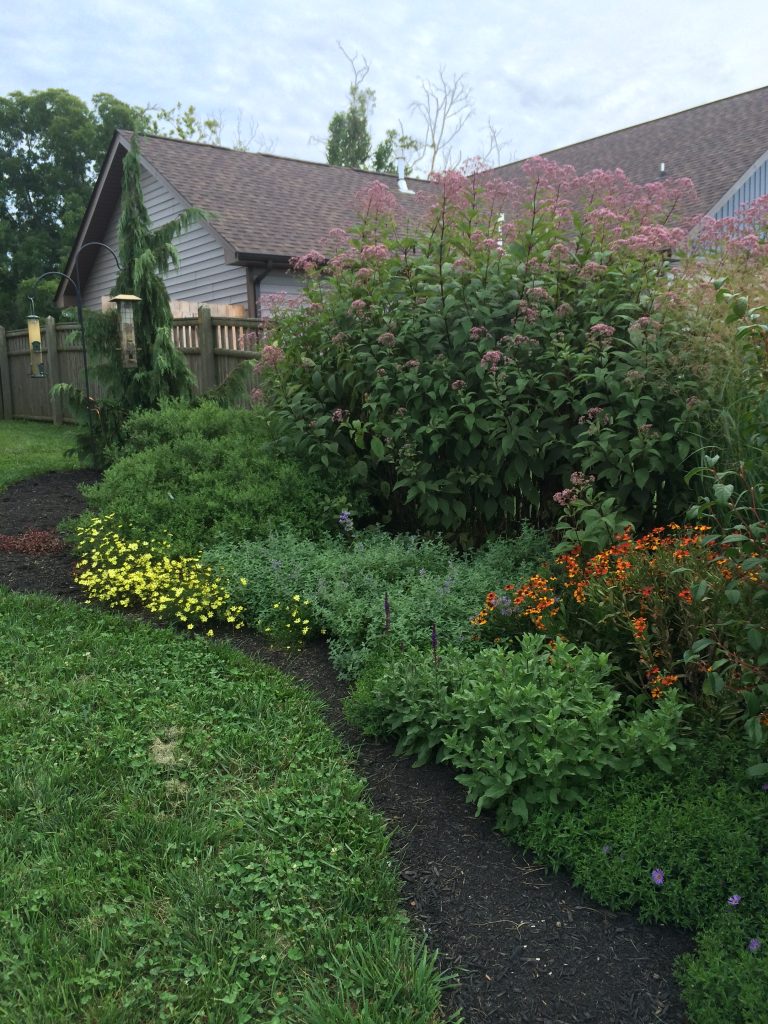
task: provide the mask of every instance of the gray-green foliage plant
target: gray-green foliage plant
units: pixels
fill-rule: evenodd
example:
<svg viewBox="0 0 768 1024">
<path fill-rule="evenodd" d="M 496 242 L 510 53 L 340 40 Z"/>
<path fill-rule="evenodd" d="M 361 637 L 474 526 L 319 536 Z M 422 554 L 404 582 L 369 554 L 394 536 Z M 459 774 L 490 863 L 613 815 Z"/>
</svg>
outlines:
<svg viewBox="0 0 768 1024">
<path fill-rule="evenodd" d="M 281 530 L 262 540 L 251 543 L 232 542 L 210 548 L 205 555 L 244 607 L 247 621 L 256 626 L 267 617 L 273 604 L 289 602 L 295 593 L 310 601 L 312 627 L 326 631 L 332 663 L 346 678 L 353 678 L 374 660 L 383 658 L 403 645 L 429 650 L 433 623 L 442 644 L 469 645 L 474 631 L 469 619 L 479 594 L 486 590 L 490 580 L 500 586 L 509 574 L 522 579 L 546 550 L 545 537 L 527 529 L 516 540 L 496 541 L 464 557 L 445 542 L 404 535 L 392 536 L 375 529 L 349 533 L 340 526 L 338 536 L 309 540 L 295 530 Z"/>
<path fill-rule="evenodd" d="M 312 253 L 295 264 L 310 275 L 307 306 L 275 321 L 272 338 L 286 356 L 265 372 L 273 414 L 288 445 L 316 467 L 343 466 L 370 496 L 379 516 L 402 528 L 445 531 L 470 544 L 526 518 L 547 525 L 560 513 L 553 498 L 576 472 L 596 477 L 596 487 L 639 526 L 670 518 L 684 509 L 688 493 L 684 476 L 707 401 L 678 331 L 667 329 L 661 298 L 668 286 L 665 250 L 682 240 L 683 229 L 661 224 L 681 198 L 681 188 L 642 189 L 632 186 L 619 174 L 581 177 L 543 162 L 533 162 L 525 189 L 449 173 L 437 179 L 429 208 L 417 197 L 411 222 L 397 221 L 393 197 L 381 184 L 366 196 L 360 228 L 327 261 Z"/>
<path fill-rule="evenodd" d="M 609 684 L 612 667 L 608 656 L 558 640 L 549 644 L 542 636 L 524 635 L 518 651 L 487 647 L 474 653 L 439 647 L 429 656 L 411 650 L 364 675 L 346 706 L 351 718 L 370 733 L 398 736 L 398 752 L 417 755 L 420 764 L 432 756 L 451 763 L 478 809 L 496 808 L 498 824 L 505 830 L 524 822 L 539 808 L 553 806 L 561 810 L 578 805 L 615 771 L 632 771 L 649 762 L 668 772 L 682 742 L 684 704 L 676 696 L 662 705 L 626 719 L 620 713 L 618 692 Z"/>
</svg>

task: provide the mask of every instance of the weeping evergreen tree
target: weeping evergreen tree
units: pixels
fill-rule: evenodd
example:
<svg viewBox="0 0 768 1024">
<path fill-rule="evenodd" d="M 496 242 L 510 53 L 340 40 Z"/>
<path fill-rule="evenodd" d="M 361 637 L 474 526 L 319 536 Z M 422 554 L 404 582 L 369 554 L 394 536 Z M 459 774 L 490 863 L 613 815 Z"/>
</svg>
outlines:
<svg viewBox="0 0 768 1024">
<path fill-rule="evenodd" d="M 105 464 L 108 449 L 118 447 L 122 440 L 122 426 L 128 414 L 137 409 L 156 408 L 164 398 L 191 398 L 196 386 L 196 380 L 172 341 L 172 318 L 169 297 L 162 275 L 179 264 L 173 240 L 184 228 L 204 217 L 199 210 L 191 209 L 159 228 L 153 229 L 143 199 L 138 141 L 135 134 L 123 162 L 123 176 L 118 238 L 121 269 L 113 294 L 134 294 L 141 298 L 134 308 L 135 337 L 137 349 L 137 368 L 127 368 L 122 365 L 116 313 L 88 315 L 86 322 L 86 339 L 93 377 L 98 384 L 99 398 L 87 398 L 79 389 L 67 384 L 57 385 L 54 390 L 64 394 L 79 423 L 78 448 L 82 456 L 89 456 L 99 468 Z"/>
<path fill-rule="evenodd" d="M 137 136 L 134 134 L 129 152 L 124 156 L 121 208 L 118 230 L 120 260 L 123 268 L 118 277 L 115 294 L 129 293 L 139 296 L 141 301 L 135 305 L 134 316 L 138 367 L 127 371 L 120 366 L 125 402 L 130 409 L 156 407 L 161 399 L 171 397 L 190 397 L 195 387 L 195 379 L 172 340 L 172 317 L 169 298 L 163 276 L 171 267 L 178 268 L 178 256 L 172 241 L 179 233 L 202 216 L 199 210 L 191 209 L 159 228 L 152 229 L 141 189 L 141 169 Z"/>
</svg>

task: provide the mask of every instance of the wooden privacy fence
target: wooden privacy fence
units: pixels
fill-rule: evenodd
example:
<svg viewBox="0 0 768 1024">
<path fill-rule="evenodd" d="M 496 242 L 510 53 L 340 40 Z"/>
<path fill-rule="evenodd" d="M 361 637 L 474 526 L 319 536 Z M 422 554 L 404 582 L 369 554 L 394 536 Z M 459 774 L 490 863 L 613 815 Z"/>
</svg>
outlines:
<svg viewBox="0 0 768 1024">
<path fill-rule="evenodd" d="M 26 329 L 7 331 L 0 326 L 0 418 L 53 421 L 57 425 L 71 421 L 60 398 L 52 399 L 49 391 L 56 384 L 64 381 L 84 390 L 84 372 L 82 338 L 77 323 L 56 324 L 50 316 L 46 321 L 42 339 L 43 359 L 46 370 L 46 377 L 31 377 L 28 334 Z M 203 393 L 223 382 L 242 360 L 252 358 L 257 354 L 262 331 L 261 321 L 231 317 L 213 317 L 207 306 L 200 306 L 197 317 L 174 318 L 172 330 L 173 340 L 197 380 L 199 391 Z M 92 373 L 88 372 L 91 391 L 96 400 L 102 396 Z"/>
</svg>

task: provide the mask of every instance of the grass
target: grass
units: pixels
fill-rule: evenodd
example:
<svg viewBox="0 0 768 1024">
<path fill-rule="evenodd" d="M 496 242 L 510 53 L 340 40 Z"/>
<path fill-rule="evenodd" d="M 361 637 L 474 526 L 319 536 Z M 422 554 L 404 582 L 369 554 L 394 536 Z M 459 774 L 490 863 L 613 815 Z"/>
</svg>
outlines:
<svg viewBox="0 0 768 1024">
<path fill-rule="evenodd" d="M 383 821 L 369 808 L 343 751 L 320 717 L 317 701 L 280 673 L 221 646 L 46 598 L 0 592 L 0 962 L 0 1021 L 28 1024 L 44 1021 L 131 1024 L 143 1020 L 245 1024 L 250 1021 L 298 1024 L 434 1024 L 438 1021 L 441 983 L 432 959 L 412 936 L 398 906 L 398 887 Z"/>
<path fill-rule="evenodd" d="M 23 478 L 53 470 L 66 470 L 78 468 L 77 456 L 64 454 L 75 445 L 75 428 L 70 426 L 57 427 L 52 424 L 15 420 L 0 420 L 0 492 L 10 484 Z"/>
</svg>

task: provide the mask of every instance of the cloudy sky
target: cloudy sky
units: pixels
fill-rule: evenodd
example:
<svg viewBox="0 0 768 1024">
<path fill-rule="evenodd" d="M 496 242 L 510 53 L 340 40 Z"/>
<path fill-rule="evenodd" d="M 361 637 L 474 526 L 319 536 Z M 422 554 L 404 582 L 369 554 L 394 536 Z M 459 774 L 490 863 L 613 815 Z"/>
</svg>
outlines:
<svg viewBox="0 0 768 1024">
<path fill-rule="evenodd" d="M 437 80 L 442 67 L 448 79 L 463 74 L 475 110 L 458 144 L 465 158 L 489 150 L 488 122 L 494 126 L 505 160 L 517 159 L 768 84 L 765 48 L 768 37 L 768 4 L 754 0 L 641 0 L 442 0 L 388 0 L 269 1 L 261 0 L 70 0 L 6 0 L 0 12 L 0 94 L 59 86 L 87 100 L 96 92 L 109 92 L 131 104 L 172 107 L 177 101 L 223 121 L 225 143 L 232 141 L 239 116 L 244 134 L 257 125 L 257 138 L 251 148 L 322 162 L 325 156 L 321 138 L 334 111 L 344 109 L 352 71 L 338 44 L 371 66 L 365 82 L 377 95 L 371 130 L 375 138 L 400 122 L 417 137 L 424 129 L 410 105 L 422 97 L 422 82 Z"/>
</svg>

